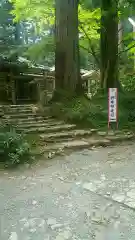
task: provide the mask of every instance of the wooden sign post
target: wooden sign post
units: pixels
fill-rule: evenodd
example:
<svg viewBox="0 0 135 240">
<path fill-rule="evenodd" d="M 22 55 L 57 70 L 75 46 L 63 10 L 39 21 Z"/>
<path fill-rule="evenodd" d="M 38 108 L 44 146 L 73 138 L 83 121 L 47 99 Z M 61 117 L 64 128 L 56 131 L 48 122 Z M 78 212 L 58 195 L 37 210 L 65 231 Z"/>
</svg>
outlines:
<svg viewBox="0 0 135 240">
<path fill-rule="evenodd" d="M 110 127 L 114 127 L 114 123 L 115 124 L 115 128 L 118 128 L 118 89 L 116 88 L 109 88 L 108 91 L 108 130 Z"/>
</svg>

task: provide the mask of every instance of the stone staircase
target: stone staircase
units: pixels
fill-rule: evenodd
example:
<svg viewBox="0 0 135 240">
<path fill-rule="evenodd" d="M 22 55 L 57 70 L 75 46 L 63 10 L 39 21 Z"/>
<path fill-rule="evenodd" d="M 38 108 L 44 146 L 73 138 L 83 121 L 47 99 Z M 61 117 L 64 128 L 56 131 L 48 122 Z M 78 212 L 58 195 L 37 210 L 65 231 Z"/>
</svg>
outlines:
<svg viewBox="0 0 135 240">
<path fill-rule="evenodd" d="M 128 139 L 134 139 L 135 135 L 130 133 L 124 134 L 119 132 L 115 133 L 100 132 L 95 129 L 78 129 L 75 124 L 68 124 L 63 121 L 58 120 L 50 116 L 46 117 L 41 115 L 41 113 L 34 114 L 32 110 L 33 105 L 0 105 L 0 111 L 1 115 L 3 115 L 2 119 L 7 122 L 15 126 L 20 130 L 24 131 L 27 135 L 32 135 L 32 139 L 36 141 L 36 146 L 35 144 L 33 153 L 39 155 L 46 156 L 50 158 L 57 154 L 62 153 L 67 149 L 79 149 L 90 148 L 94 146 L 107 146 L 111 144 L 115 141 L 124 141 Z M 35 135 L 38 135 L 39 142 L 37 142 Z"/>
<path fill-rule="evenodd" d="M 1 105 L 0 108 L 0 112 L 4 113 L 2 119 L 8 123 L 14 125 L 12 126 L 16 126 L 19 130 L 25 131 L 23 132 L 33 134 L 38 134 L 42 133 L 47 134 L 54 133 L 62 131 L 67 131 L 72 130 L 76 128 L 76 126 L 72 124 L 66 124 L 62 121 L 58 121 L 50 116 L 46 117 L 41 115 L 43 114 L 39 113 L 35 113 L 32 111 L 33 107 L 33 105 Z"/>
</svg>

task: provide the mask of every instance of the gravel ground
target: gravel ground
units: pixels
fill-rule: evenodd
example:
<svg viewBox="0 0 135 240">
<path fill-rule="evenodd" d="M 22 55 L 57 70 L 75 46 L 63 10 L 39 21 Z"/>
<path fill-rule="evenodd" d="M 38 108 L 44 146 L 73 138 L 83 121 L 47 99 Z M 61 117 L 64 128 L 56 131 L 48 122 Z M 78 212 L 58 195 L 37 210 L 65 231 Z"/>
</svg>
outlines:
<svg viewBox="0 0 135 240">
<path fill-rule="evenodd" d="M 81 240 L 134 240 L 135 238 L 135 144 L 129 144 L 106 148 L 98 148 L 91 150 L 85 150 L 72 153 L 66 156 L 58 157 L 52 160 L 42 161 L 28 169 L 22 168 L 15 171 L 0 171 L 0 240 Z"/>
</svg>

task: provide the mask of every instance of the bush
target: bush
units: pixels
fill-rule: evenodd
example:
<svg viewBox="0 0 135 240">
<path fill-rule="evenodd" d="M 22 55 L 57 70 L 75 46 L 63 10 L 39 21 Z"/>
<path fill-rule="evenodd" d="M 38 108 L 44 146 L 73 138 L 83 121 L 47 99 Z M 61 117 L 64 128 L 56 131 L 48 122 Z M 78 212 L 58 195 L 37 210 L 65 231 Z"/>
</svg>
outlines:
<svg viewBox="0 0 135 240">
<path fill-rule="evenodd" d="M 128 71 L 124 68 L 120 71 L 120 80 L 123 87 L 125 91 L 130 92 L 135 91 L 135 70 L 134 72 L 133 68 Z"/>
<path fill-rule="evenodd" d="M 95 103 L 91 100 L 90 100 L 85 97 L 76 97 L 69 101 L 64 102 L 63 104 L 58 103 L 54 103 L 51 109 L 51 114 L 56 117 L 58 117 L 70 122 L 80 125 L 84 127 L 92 127 L 92 128 L 96 126 L 102 125 L 101 126 L 105 123 L 103 122 L 107 122 L 107 110 L 104 109 L 106 109 L 104 105 L 103 107 L 101 101 L 98 102 L 101 104 Z M 107 107 L 107 102 L 106 105 Z"/>
<path fill-rule="evenodd" d="M 66 102 L 69 104 L 62 103 L 52 105 L 52 112 L 53 116 L 60 117 L 66 121 L 69 121 L 79 125 L 81 125 L 81 127 L 100 128 L 107 128 L 108 118 L 108 98 L 107 93 L 103 95 L 99 94 L 95 96 L 90 100 L 85 97 L 77 97 L 72 100 Z M 118 96 L 118 112 L 119 128 L 131 128 L 135 126 L 135 99 L 134 94 L 130 93 L 119 93 Z"/>
<path fill-rule="evenodd" d="M 16 166 L 17 165 L 21 163 L 23 163 L 29 160 L 30 158 L 30 149 L 29 145 L 25 139 L 24 135 L 21 133 L 17 132 L 17 131 L 14 127 L 4 125 L 6 126 L 0 126 L 0 161 L 4 163 L 6 167 Z"/>
</svg>

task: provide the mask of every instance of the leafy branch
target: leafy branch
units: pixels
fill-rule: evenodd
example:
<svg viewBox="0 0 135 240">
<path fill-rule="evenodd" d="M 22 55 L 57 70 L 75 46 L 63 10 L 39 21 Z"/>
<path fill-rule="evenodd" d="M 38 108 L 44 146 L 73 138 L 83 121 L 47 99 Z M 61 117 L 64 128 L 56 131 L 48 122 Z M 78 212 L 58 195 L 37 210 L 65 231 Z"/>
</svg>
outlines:
<svg viewBox="0 0 135 240">
<path fill-rule="evenodd" d="M 90 38 L 89 37 L 82 24 L 82 23 L 79 22 L 79 25 L 81 29 L 85 35 L 89 43 L 90 49 L 91 49 L 91 53 L 95 59 L 98 66 L 100 66 L 100 61 L 99 61 L 97 56 L 93 45 Z"/>
</svg>

